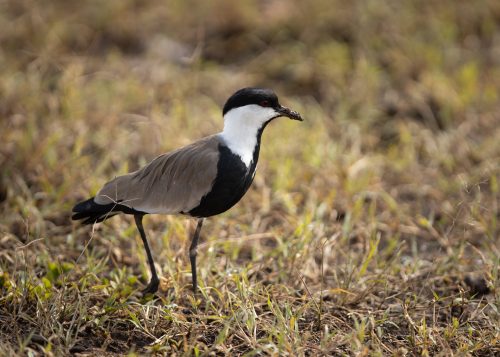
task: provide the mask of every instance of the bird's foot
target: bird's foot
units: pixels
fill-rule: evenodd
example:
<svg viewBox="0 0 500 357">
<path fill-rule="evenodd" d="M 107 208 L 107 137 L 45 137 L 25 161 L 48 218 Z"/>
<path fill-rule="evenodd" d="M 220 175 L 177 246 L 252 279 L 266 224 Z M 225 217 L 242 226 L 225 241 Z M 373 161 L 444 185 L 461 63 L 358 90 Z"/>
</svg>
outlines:
<svg viewBox="0 0 500 357">
<path fill-rule="evenodd" d="M 152 278 L 148 285 L 147 284 L 146 288 L 142 290 L 142 295 L 145 296 L 149 294 L 154 294 L 158 291 L 159 283 L 159 279 L 157 278 Z"/>
</svg>

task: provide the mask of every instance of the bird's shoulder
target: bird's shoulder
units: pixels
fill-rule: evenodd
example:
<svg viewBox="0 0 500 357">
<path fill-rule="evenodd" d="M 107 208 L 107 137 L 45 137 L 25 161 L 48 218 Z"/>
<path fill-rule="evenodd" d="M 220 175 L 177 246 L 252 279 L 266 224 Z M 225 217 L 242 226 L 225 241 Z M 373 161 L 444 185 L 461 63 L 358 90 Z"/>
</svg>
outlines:
<svg viewBox="0 0 500 357">
<path fill-rule="evenodd" d="M 131 174 L 135 178 L 140 180 L 155 172 L 156 176 L 172 169 L 176 169 L 175 171 L 187 169 L 189 167 L 204 166 L 213 164 L 214 161 L 217 161 L 219 154 L 219 145 L 223 144 L 222 139 L 216 134 L 198 140 L 190 144 L 166 153 L 160 155 L 155 158 L 145 166 Z"/>
</svg>

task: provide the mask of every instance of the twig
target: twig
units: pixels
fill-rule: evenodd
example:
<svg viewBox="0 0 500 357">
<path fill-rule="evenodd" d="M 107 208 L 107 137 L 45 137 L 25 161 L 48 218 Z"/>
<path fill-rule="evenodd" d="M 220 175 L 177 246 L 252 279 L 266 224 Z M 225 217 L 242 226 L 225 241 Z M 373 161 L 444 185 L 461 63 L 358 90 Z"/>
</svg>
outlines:
<svg viewBox="0 0 500 357">
<path fill-rule="evenodd" d="M 24 249 L 37 242 L 44 239 L 45 238 L 39 238 L 34 240 L 33 240 L 24 245 L 23 245 L 16 247 L 16 250 L 19 250 Z"/>
</svg>

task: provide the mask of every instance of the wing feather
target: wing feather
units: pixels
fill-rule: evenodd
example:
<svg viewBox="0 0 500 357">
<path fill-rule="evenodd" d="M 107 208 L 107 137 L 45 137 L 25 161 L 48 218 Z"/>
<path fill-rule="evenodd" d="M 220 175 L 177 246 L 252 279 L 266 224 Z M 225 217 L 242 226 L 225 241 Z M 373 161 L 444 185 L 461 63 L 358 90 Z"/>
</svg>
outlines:
<svg viewBox="0 0 500 357">
<path fill-rule="evenodd" d="M 200 140 L 192 144 L 182 148 L 159 156 L 139 170 L 116 178 L 107 183 L 103 187 L 96 195 L 95 202 L 99 204 L 119 203 L 136 210 L 148 213 L 162 213 L 169 214 L 187 212 L 197 206 L 201 200 L 210 190 L 217 174 L 217 165 L 219 154 L 219 148 L 220 138 L 215 135 Z"/>
</svg>

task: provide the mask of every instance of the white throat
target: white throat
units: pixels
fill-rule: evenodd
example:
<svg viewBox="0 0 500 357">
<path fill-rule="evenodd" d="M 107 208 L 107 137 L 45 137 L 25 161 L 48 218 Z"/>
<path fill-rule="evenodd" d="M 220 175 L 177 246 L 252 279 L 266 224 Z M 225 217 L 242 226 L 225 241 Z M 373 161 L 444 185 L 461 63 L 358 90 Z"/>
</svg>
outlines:
<svg viewBox="0 0 500 357">
<path fill-rule="evenodd" d="M 233 153 L 239 156 L 246 166 L 249 167 L 253 160 L 253 155 L 257 145 L 257 136 L 259 131 L 265 123 L 277 114 L 273 108 L 263 107 L 256 105 L 246 105 L 246 106 L 235 108 L 226 113 L 224 117 L 224 129 L 219 135 L 223 138 L 224 142 Z"/>
</svg>

